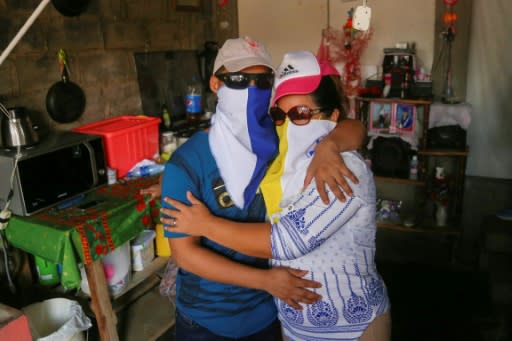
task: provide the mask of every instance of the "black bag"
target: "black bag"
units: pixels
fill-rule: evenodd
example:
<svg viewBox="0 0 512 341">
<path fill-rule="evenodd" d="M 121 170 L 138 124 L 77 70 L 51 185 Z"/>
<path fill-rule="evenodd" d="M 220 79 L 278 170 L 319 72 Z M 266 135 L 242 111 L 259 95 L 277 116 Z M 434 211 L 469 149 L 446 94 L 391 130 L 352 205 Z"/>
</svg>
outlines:
<svg viewBox="0 0 512 341">
<path fill-rule="evenodd" d="M 405 178 L 409 178 L 409 169 L 411 149 L 410 144 L 397 137 L 386 137 L 378 136 L 373 142 L 373 147 L 371 155 L 372 169 L 375 175 L 381 176 Z"/>
<path fill-rule="evenodd" d="M 428 133 L 427 144 L 429 148 L 436 149 L 453 149 L 464 150 L 466 147 L 466 131 L 458 125 L 448 125 L 428 129 Z"/>
</svg>

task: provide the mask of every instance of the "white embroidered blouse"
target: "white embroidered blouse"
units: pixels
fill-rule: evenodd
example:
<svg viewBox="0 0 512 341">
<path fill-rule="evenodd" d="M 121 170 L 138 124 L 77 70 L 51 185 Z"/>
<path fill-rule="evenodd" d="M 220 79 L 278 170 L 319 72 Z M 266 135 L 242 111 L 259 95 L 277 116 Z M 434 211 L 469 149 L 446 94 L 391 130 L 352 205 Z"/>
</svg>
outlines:
<svg viewBox="0 0 512 341">
<path fill-rule="evenodd" d="M 360 155 L 355 152 L 344 152 L 342 156 L 346 164 L 359 179 L 359 184 L 351 184 L 354 194 L 343 204 L 329 191 L 330 204 L 326 205 L 322 202 L 317 192 L 315 183 L 310 184 L 305 190 L 289 200 L 290 204 L 282 210 L 279 222 L 272 225 L 271 243 L 273 256 L 272 262 L 273 266 L 286 266 L 310 271 L 305 277 L 322 283 L 322 287 L 315 290 L 322 295 L 322 300 L 312 305 L 306 305 L 301 312 L 276 299 L 280 318 L 286 335 L 293 340 L 357 340 L 371 321 L 377 316 L 389 310 L 389 304 L 386 287 L 377 271 L 375 263 L 376 209 L 376 191 L 372 173 Z"/>
</svg>

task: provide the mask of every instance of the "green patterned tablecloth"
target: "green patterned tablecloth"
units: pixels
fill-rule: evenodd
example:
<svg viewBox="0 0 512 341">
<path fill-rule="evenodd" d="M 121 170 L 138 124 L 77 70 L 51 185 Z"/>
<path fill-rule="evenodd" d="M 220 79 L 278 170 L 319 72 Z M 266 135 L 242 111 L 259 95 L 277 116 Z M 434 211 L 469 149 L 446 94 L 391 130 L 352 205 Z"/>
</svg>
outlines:
<svg viewBox="0 0 512 341">
<path fill-rule="evenodd" d="M 55 207 L 29 217 L 13 216 L 6 230 L 6 234 L 10 243 L 16 247 L 53 263 L 62 264 L 61 284 L 68 289 L 80 287 L 81 276 L 78 267 L 79 261 L 88 264 L 98 259 L 137 236 L 146 227 L 152 226 L 157 220 L 159 212 L 159 207 L 158 203 L 140 195 L 140 190 L 158 182 L 158 177 L 135 179 L 123 184 L 100 187 L 86 196 L 82 203 L 98 201 L 98 205 L 83 210 L 75 207 L 60 210 Z"/>
</svg>

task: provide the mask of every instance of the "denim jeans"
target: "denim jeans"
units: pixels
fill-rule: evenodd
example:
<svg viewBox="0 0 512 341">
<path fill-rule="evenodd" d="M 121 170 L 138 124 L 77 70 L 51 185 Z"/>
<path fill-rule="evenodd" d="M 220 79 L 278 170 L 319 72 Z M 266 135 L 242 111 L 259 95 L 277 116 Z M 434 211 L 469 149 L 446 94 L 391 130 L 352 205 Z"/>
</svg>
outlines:
<svg viewBox="0 0 512 341">
<path fill-rule="evenodd" d="M 176 336 L 175 341 L 282 341 L 280 322 L 277 319 L 269 326 L 262 330 L 254 334 L 239 338 L 230 338 L 217 335 L 176 311 L 176 323 L 175 328 Z"/>
</svg>

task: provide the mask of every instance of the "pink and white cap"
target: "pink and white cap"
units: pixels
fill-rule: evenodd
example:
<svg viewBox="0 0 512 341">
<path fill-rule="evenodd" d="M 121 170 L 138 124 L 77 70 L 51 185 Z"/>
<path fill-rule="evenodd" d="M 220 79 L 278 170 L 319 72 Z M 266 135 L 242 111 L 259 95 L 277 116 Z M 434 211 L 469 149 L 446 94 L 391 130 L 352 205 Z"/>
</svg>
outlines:
<svg viewBox="0 0 512 341">
<path fill-rule="evenodd" d="M 332 75 L 339 75 L 338 71 L 330 62 L 326 61 L 319 62 L 315 55 L 309 51 L 293 51 L 285 54 L 281 63 L 277 69 L 275 83 L 275 93 L 272 102 L 273 106 L 278 99 L 284 96 L 294 94 L 308 94 L 314 92 L 318 87 L 323 76 Z"/>
</svg>

